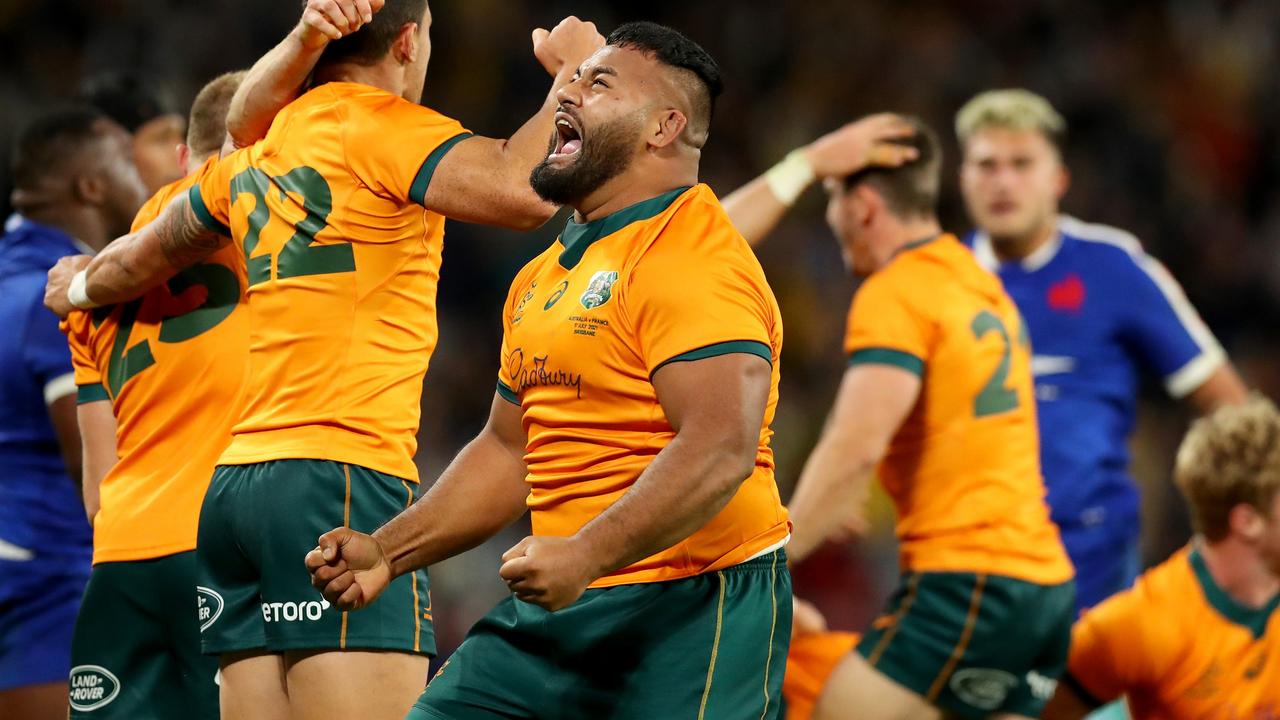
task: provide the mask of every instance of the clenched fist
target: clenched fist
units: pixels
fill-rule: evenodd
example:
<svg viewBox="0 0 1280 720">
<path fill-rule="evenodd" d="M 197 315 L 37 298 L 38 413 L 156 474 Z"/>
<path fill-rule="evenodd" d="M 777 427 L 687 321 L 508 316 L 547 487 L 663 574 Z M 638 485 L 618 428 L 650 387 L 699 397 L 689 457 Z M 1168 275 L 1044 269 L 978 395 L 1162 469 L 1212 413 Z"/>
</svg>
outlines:
<svg viewBox="0 0 1280 720">
<path fill-rule="evenodd" d="M 503 554 L 499 573 L 517 598 L 553 612 L 573 604 L 596 578 L 591 561 L 580 541 L 573 538 L 538 536 L 529 536 Z"/>
<path fill-rule="evenodd" d="M 331 41 L 340 39 L 355 32 L 372 20 L 372 16 L 384 6 L 386 0 L 308 0 L 296 31 L 304 47 L 319 48 Z"/>
<path fill-rule="evenodd" d="M 550 31 L 542 28 L 535 29 L 532 34 L 533 48 L 535 56 L 551 76 L 556 77 L 566 66 L 574 70 L 605 44 L 605 39 L 598 31 L 594 23 L 581 20 L 574 16 L 566 18 Z"/>
<path fill-rule="evenodd" d="M 313 585 L 326 599 L 344 611 L 357 610 L 370 604 L 387 588 L 393 576 L 381 545 L 372 536 L 346 528 L 337 528 L 321 536 L 316 547 L 306 555 L 304 562 L 311 575 Z"/>
<path fill-rule="evenodd" d="M 44 304 L 61 318 L 65 318 L 71 312 L 76 309 L 72 304 L 68 296 L 68 289 L 74 276 L 89 265 L 92 259 L 88 254 L 62 257 L 48 272 L 48 279 L 45 291 Z"/>
</svg>

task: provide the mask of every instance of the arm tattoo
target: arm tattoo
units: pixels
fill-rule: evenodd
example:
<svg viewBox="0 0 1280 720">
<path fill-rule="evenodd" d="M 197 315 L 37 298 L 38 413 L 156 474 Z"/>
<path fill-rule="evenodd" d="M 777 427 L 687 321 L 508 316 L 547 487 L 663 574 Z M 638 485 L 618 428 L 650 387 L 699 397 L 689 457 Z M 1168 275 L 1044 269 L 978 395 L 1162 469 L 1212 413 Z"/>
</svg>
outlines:
<svg viewBox="0 0 1280 720">
<path fill-rule="evenodd" d="M 182 269 L 203 259 L 224 245 L 227 238 L 209 230 L 199 221 L 186 197 L 182 196 L 168 206 L 157 221 L 155 230 L 159 238 L 160 246 L 165 258 L 174 269 Z"/>
</svg>

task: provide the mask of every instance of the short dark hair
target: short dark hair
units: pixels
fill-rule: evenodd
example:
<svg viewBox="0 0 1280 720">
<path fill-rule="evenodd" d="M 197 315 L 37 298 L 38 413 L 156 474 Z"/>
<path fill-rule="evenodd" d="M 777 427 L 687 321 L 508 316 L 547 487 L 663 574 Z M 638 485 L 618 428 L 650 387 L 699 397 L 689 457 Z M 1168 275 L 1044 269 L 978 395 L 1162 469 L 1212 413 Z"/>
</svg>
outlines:
<svg viewBox="0 0 1280 720">
<path fill-rule="evenodd" d="M 714 113 L 716 101 L 724 89 L 723 79 L 718 64 L 706 50 L 683 34 L 670 27 L 647 21 L 637 21 L 624 24 L 615 29 L 607 38 L 608 45 L 626 49 L 634 49 L 652 57 L 662 64 L 690 72 L 696 77 L 703 91 L 701 98 L 694 97 L 695 107 L 690 110 L 703 117 L 690 119 L 705 132 Z"/>
<path fill-rule="evenodd" d="M 317 63 L 321 65 L 340 62 L 347 62 L 371 66 L 386 57 L 395 39 L 405 25 L 409 23 L 422 23 L 428 0 L 387 0 L 382 9 L 373 14 L 372 20 L 354 33 L 335 41 L 329 42 Z"/>
<path fill-rule="evenodd" d="M 247 73 L 242 70 L 221 75 L 208 83 L 200 90 L 192 104 L 187 129 L 186 142 L 193 157 L 202 158 L 218 152 L 224 143 L 226 132 L 226 118 L 232 98 Z"/>
<path fill-rule="evenodd" d="M 99 75 L 85 83 L 81 101 L 98 109 L 131 133 L 136 132 L 139 127 L 169 111 L 151 86 L 135 74 L 116 73 Z"/>
<path fill-rule="evenodd" d="M 894 168 L 873 166 L 866 167 L 843 179 L 846 192 L 863 183 L 871 184 L 884 199 L 889 210 L 896 216 L 902 218 L 930 217 L 935 216 L 939 195 L 942 152 L 937 133 L 919 118 L 903 115 L 904 120 L 914 128 L 914 135 L 890 142 L 917 149 L 917 158 Z"/>
<path fill-rule="evenodd" d="M 100 132 L 97 124 L 109 118 L 96 108 L 85 106 L 75 106 L 46 113 L 30 123 L 20 134 L 13 154 L 12 169 L 14 188 L 20 190 L 32 189 L 39 185 L 41 178 L 59 170 L 80 152 L 98 139 Z"/>
</svg>

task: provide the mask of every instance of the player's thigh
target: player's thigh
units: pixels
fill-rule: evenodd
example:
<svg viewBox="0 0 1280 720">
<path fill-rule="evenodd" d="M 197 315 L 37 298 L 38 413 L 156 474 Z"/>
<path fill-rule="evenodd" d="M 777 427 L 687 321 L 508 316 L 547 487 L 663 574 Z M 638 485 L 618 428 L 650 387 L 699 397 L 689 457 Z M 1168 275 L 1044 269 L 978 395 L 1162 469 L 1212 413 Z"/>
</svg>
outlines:
<svg viewBox="0 0 1280 720">
<path fill-rule="evenodd" d="M 435 652 L 426 571 L 411 573 L 395 578 L 375 603 L 357 612 L 343 612 L 332 606 L 312 587 L 303 561 L 321 534 L 345 525 L 363 532 L 373 532 L 412 503 L 418 486 L 397 478 L 354 465 L 326 461 L 288 460 L 255 465 L 263 504 L 273 509 L 265 527 L 261 552 L 261 614 L 267 649 L 278 652 L 301 650 L 388 650 L 428 655 Z"/>
<path fill-rule="evenodd" d="M 285 654 L 286 674 L 292 717 L 313 720 L 349 720 L 356 717 L 372 720 L 403 720 L 425 687 L 428 673 L 428 658 L 424 655 L 399 652 L 367 651 L 292 651 Z"/>
<path fill-rule="evenodd" d="M 221 720 L 290 720 L 290 701 L 286 679 L 283 655 L 257 650 L 222 654 L 220 658 L 220 694 Z"/>
<path fill-rule="evenodd" d="M 261 599 L 260 555 L 268 509 L 255 495 L 253 466 L 218 466 L 215 471 L 203 502 L 199 519 L 196 558 L 196 592 L 198 603 L 197 614 L 202 652 L 218 655 L 261 650 L 266 645 Z"/>
<path fill-rule="evenodd" d="M 45 559 L 28 561 L 0 561 L 0 693 L 26 687 L 56 684 L 63 688 L 62 710 L 65 715 L 66 703 L 65 692 L 74 626 L 89 573 L 88 557 L 82 562 L 69 560 L 63 563 Z"/>
<path fill-rule="evenodd" d="M 67 716 L 67 682 L 57 682 L 18 687 L 0 692 L 0 718 L 21 718 L 25 720 L 64 720 Z"/>
<path fill-rule="evenodd" d="M 199 621 L 190 609 L 195 590 L 195 560 L 193 551 L 148 560 L 101 563 L 95 566 L 77 619 L 72 654 L 70 701 L 72 718 L 147 720 L 182 716 L 194 720 L 216 720 L 218 716 L 217 660 L 200 653 Z"/>
<path fill-rule="evenodd" d="M 854 718 L 861 720 L 932 720 L 942 717 L 941 713 L 918 694 L 902 686 L 879 671 L 855 651 L 846 656 L 830 675 L 819 697 L 814 714 L 814 720 L 850 720 Z"/>
<path fill-rule="evenodd" d="M 660 710 L 656 715 L 775 719 L 781 717 L 783 680 L 791 631 L 792 591 L 784 553 L 779 551 L 723 570 L 662 584 L 648 621 L 635 625 L 641 636 L 635 647 L 645 655 L 634 671 L 620 671 L 631 700 L 619 707 L 610 716 L 632 720 L 654 717 L 649 708 Z M 683 604 L 675 600 L 678 592 L 689 596 Z M 615 657 L 627 657 L 626 648 L 618 648 Z"/>
</svg>

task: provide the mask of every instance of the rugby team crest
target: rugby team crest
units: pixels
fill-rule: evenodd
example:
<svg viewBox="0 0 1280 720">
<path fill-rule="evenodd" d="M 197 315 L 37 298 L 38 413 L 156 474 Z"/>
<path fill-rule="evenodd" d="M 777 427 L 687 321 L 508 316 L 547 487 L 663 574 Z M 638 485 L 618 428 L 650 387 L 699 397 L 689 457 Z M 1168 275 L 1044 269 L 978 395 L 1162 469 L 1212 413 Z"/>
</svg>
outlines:
<svg viewBox="0 0 1280 720">
<path fill-rule="evenodd" d="M 590 310 L 605 304 L 612 296 L 611 290 L 619 275 L 617 271 L 599 271 L 593 275 L 587 289 L 579 299 L 584 308 Z"/>
</svg>

